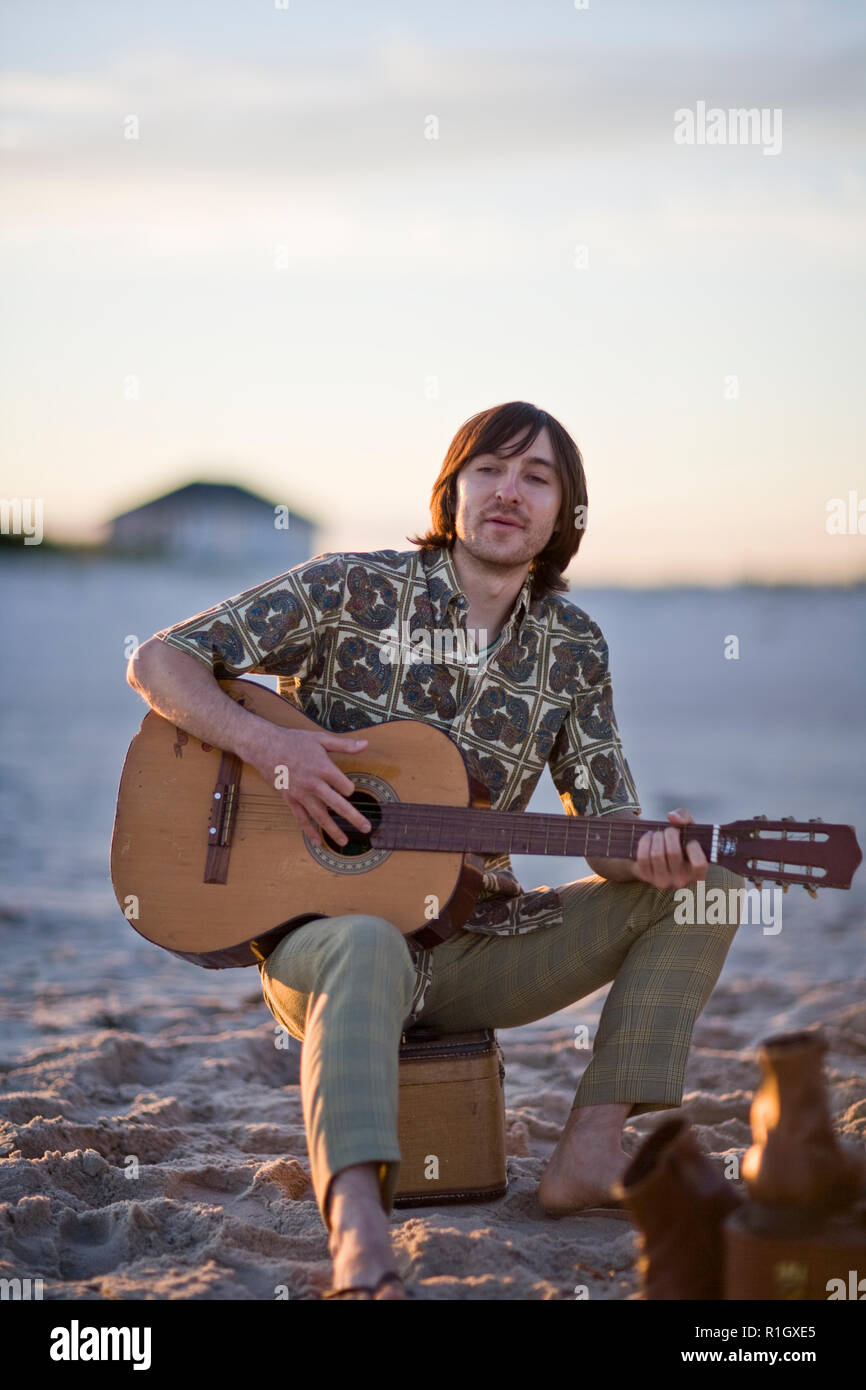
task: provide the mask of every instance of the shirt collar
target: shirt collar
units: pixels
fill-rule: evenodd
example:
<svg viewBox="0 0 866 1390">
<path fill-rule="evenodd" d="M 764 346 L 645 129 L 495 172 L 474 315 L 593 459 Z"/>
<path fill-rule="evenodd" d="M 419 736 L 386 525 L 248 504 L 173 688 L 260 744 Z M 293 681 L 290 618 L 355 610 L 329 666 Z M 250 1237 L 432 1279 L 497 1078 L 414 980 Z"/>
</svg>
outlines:
<svg viewBox="0 0 866 1390">
<path fill-rule="evenodd" d="M 469 602 L 461 587 L 451 550 L 445 546 L 426 553 L 425 568 L 430 601 L 439 621 L 443 621 L 449 606 L 453 605 L 462 611 L 468 610 Z M 505 622 L 504 627 L 520 623 L 530 607 L 533 575 L 530 569 Z"/>
</svg>

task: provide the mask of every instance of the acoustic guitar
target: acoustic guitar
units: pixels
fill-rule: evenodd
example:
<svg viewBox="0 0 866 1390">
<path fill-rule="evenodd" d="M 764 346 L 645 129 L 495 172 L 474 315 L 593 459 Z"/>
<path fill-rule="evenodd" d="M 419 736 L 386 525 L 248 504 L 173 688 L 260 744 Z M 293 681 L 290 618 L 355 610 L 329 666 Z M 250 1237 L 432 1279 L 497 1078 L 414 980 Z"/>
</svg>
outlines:
<svg viewBox="0 0 866 1390">
<path fill-rule="evenodd" d="M 350 839 L 342 848 L 324 833 L 321 847 L 300 826 L 278 788 L 235 755 L 200 742 L 150 710 L 128 749 L 119 789 L 111 850 L 111 876 L 116 897 L 130 925 L 150 942 L 206 968 L 244 967 L 265 959 L 288 931 L 312 919 L 355 912 L 382 916 L 423 947 L 433 947 L 453 934 L 471 915 L 481 888 L 484 855 L 500 854 L 636 858 L 638 840 L 646 831 L 669 828 L 669 822 L 490 810 L 487 790 L 472 777 L 461 749 L 446 733 L 422 721 L 400 718 L 351 731 L 369 740 L 364 751 L 329 755 L 356 786 L 349 798 L 372 825 L 365 835 L 338 816 L 332 817 Z M 848 888 L 862 856 L 851 826 L 759 818 L 722 825 L 690 825 L 680 830 L 682 842 L 699 841 L 709 862 L 723 864 L 756 883 L 801 884 L 813 893 L 820 887 Z M 319 729 L 293 703 L 254 681 L 220 680 L 220 688 L 254 714 L 288 729 Z"/>
</svg>

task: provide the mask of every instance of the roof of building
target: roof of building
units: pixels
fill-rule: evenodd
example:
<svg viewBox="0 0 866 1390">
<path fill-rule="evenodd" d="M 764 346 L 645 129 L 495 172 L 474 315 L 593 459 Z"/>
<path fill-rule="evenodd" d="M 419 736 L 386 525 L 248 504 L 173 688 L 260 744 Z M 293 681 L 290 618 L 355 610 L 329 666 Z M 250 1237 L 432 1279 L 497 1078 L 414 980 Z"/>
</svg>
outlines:
<svg viewBox="0 0 866 1390">
<path fill-rule="evenodd" d="M 213 501 L 228 502 L 249 506 L 250 502 L 272 510 L 277 504 L 246 488 L 234 484 L 218 483 L 206 481 L 195 481 L 114 516 L 110 521 L 115 522 L 143 513 L 166 510 L 180 502 L 186 505 L 205 505 Z M 291 509 L 292 516 L 301 521 L 310 521 Z"/>
</svg>

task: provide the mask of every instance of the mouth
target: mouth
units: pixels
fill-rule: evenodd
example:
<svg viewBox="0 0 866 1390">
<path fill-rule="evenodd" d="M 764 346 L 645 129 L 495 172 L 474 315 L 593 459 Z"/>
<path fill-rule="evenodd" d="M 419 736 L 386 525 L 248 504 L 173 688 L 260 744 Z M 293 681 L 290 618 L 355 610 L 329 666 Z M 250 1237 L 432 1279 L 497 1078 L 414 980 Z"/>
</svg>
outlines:
<svg viewBox="0 0 866 1390">
<path fill-rule="evenodd" d="M 485 524 L 490 524 L 502 529 L 523 529 L 522 525 L 516 522 L 499 518 L 489 518 Z"/>
</svg>

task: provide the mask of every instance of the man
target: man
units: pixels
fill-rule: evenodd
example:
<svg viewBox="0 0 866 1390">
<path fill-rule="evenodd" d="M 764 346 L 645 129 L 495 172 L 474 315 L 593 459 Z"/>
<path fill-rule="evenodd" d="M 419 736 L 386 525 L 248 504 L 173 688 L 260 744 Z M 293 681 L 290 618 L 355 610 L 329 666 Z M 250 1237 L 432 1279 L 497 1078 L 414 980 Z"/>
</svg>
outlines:
<svg viewBox="0 0 866 1390">
<path fill-rule="evenodd" d="M 233 751 L 274 785 L 276 768 L 290 770 L 284 797 L 311 840 L 347 843 L 334 814 L 363 832 L 370 824 L 347 799 L 355 788 L 330 757 L 364 748 L 363 728 L 386 718 L 422 718 L 445 730 L 459 743 L 471 770 L 489 789 L 493 809 L 524 810 L 546 762 L 568 813 L 626 818 L 632 826 L 640 808 L 614 717 L 606 642 L 596 624 L 568 600 L 563 574 L 585 530 L 587 496 L 581 454 L 561 424 L 529 403 L 513 402 L 477 414 L 458 430 L 432 492 L 432 528 L 411 551 L 326 554 L 154 636 L 130 665 L 128 680 L 159 713 L 204 742 Z M 674 890 L 702 879 L 726 889 L 743 881 L 708 861 L 694 841 L 682 853 L 679 829 L 693 818 L 682 808 L 668 814 L 670 828 L 638 837 L 636 859 L 592 858 L 590 878 L 524 894 L 505 855 L 487 857 L 481 897 L 465 927 L 433 950 L 423 950 L 384 919 L 354 913 L 312 921 L 288 933 L 260 967 L 265 999 L 274 1016 L 302 1040 L 301 1086 L 313 1183 L 334 1263 L 334 1286 L 348 1296 L 399 1300 L 407 1295 L 395 1268 L 388 1223 L 401 1158 L 397 1140 L 398 1047 L 402 1029 L 417 1020 L 442 1032 L 515 1026 L 546 1016 L 613 981 L 568 1122 L 542 1175 L 538 1198 L 549 1214 L 560 1215 L 605 1203 L 628 1163 L 619 1138 L 628 1115 L 679 1105 L 692 1028 L 718 977 L 738 922 L 684 927 L 674 922 Z M 278 674 L 280 690 L 321 726 L 321 732 L 286 731 L 246 711 L 222 692 L 215 678 L 258 673 Z"/>
</svg>

